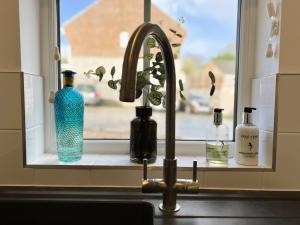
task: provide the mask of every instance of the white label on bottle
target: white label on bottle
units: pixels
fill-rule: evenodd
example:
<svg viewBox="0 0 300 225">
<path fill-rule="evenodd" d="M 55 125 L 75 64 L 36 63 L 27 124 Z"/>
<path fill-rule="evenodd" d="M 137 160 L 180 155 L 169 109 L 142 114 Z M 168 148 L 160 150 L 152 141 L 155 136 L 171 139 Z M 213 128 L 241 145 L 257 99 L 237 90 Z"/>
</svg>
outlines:
<svg viewBox="0 0 300 225">
<path fill-rule="evenodd" d="M 238 153 L 243 155 L 244 158 L 253 158 L 257 157 L 258 151 L 258 134 L 240 134 L 240 149 L 238 149 Z"/>
</svg>

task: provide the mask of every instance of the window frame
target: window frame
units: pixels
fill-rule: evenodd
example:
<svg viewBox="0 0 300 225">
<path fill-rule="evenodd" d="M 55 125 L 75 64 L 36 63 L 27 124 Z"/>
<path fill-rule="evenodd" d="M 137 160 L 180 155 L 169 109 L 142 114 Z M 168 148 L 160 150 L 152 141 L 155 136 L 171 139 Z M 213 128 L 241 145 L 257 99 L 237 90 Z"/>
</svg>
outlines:
<svg viewBox="0 0 300 225">
<path fill-rule="evenodd" d="M 48 0 L 48 9 L 42 12 L 43 17 L 41 21 L 42 25 L 42 71 L 45 76 L 44 80 L 45 98 L 45 153 L 52 153 L 56 152 L 55 132 L 55 124 L 53 104 L 49 104 L 48 100 L 49 92 L 57 90 L 60 86 L 59 79 L 54 79 L 60 71 L 60 63 L 54 60 L 54 49 L 56 46 L 60 47 L 60 42 L 59 31 L 60 27 L 59 14 L 59 0 L 52 1 Z M 237 37 L 237 52 L 235 86 L 234 119 L 234 127 L 241 119 L 243 106 L 248 105 L 251 101 L 250 97 L 251 93 L 250 79 L 254 68 L 254 59 L 255 51 L 251 45 L 255 42 L 255 34 L 256 22 L 255 20 L 256 16 L 255 10 L 247 10 L 254 1 L 238 0 L 238 4 Z M 128 154 L 129 139 L 84 139 L 84 150 L 86 154 Z M 205 155 L 205 140 L 176 140 L 176 149 L 177 155 Z M 144 21 L 150 21 L 150 15 L 146 13 L 145 9 L 151 0 L 144 0 Z M 158 154 L 163 154 L 164 150 L 164 140 L 158 140 Z M 235 136 L 233 132 L 233 140 L 229 142 L 234 142 Z"/>
</svg>

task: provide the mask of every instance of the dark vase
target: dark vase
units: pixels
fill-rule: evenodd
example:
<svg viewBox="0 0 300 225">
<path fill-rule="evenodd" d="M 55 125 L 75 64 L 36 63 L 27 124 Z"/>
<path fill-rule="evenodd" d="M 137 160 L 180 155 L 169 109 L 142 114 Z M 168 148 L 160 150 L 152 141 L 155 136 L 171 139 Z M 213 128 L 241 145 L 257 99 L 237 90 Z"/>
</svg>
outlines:
<svg viewBox="0 0 300 225">
<path fill-rule="evenodd" d="M 142 163 L 143 159 L 147 159 L 149 163 L 155 163 L 157 156 L 157 124 L 154 120 L 150 118 L 152 115 L 152 108 L 147 106 L 136 107 L 136 118 L 131 121 L 130 149 L 130 161 L 137 163 Z"/>
</svg>

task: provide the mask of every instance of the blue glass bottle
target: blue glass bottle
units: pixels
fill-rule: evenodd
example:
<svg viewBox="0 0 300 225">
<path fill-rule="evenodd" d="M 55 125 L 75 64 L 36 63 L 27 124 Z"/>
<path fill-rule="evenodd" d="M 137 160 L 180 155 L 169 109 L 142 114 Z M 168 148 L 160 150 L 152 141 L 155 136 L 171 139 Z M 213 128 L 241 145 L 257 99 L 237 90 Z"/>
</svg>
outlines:
<svg viewBox="0 0 300 225">
<path fill-rule="evenodd" d="M 69 162 L 80 160 L 82 156 L 83 148 L 83 129 L 84 107 L 84 101 L 82 95 L 78 91 L 74 89 L 73 84 L 75 72 L 68 70 L 63 72 L 64 78 L 64 88 L 56 92 L 54 104 L 55 112 L 56 136 L 57 147 L 58 153 L 58 157 L 60 161 Z"/>
</svg>

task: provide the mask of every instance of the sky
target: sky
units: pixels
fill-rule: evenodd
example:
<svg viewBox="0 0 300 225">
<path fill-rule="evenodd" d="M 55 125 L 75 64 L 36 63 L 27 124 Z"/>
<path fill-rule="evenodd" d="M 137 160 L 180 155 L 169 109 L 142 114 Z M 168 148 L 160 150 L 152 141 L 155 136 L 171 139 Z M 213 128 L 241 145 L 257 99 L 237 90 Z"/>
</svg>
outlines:
<svg viewBox="0 0 300 225">
<path fill-rule="evenodd" d="M 152 0 L 153 3 L 174 19 L 176 20 L 181 17 L 183 17 L 185 21 L 183 25 L 186 28 L 188 35 L 182 47 L 182 55 L 185 56 L 192 54 L 201 56 L 205 58 L 209 58 L 216 55 L 230 44 L 235 43 L 236 38 L 237 16 L 238 0 Z M 83 9 L 96 1 L 94 0 L 61 0 L 61 24 L 67 21 Z M 66 41 L 63 37 L 62 41 L 62 45 L 66 45 Z"/>
</svg>

